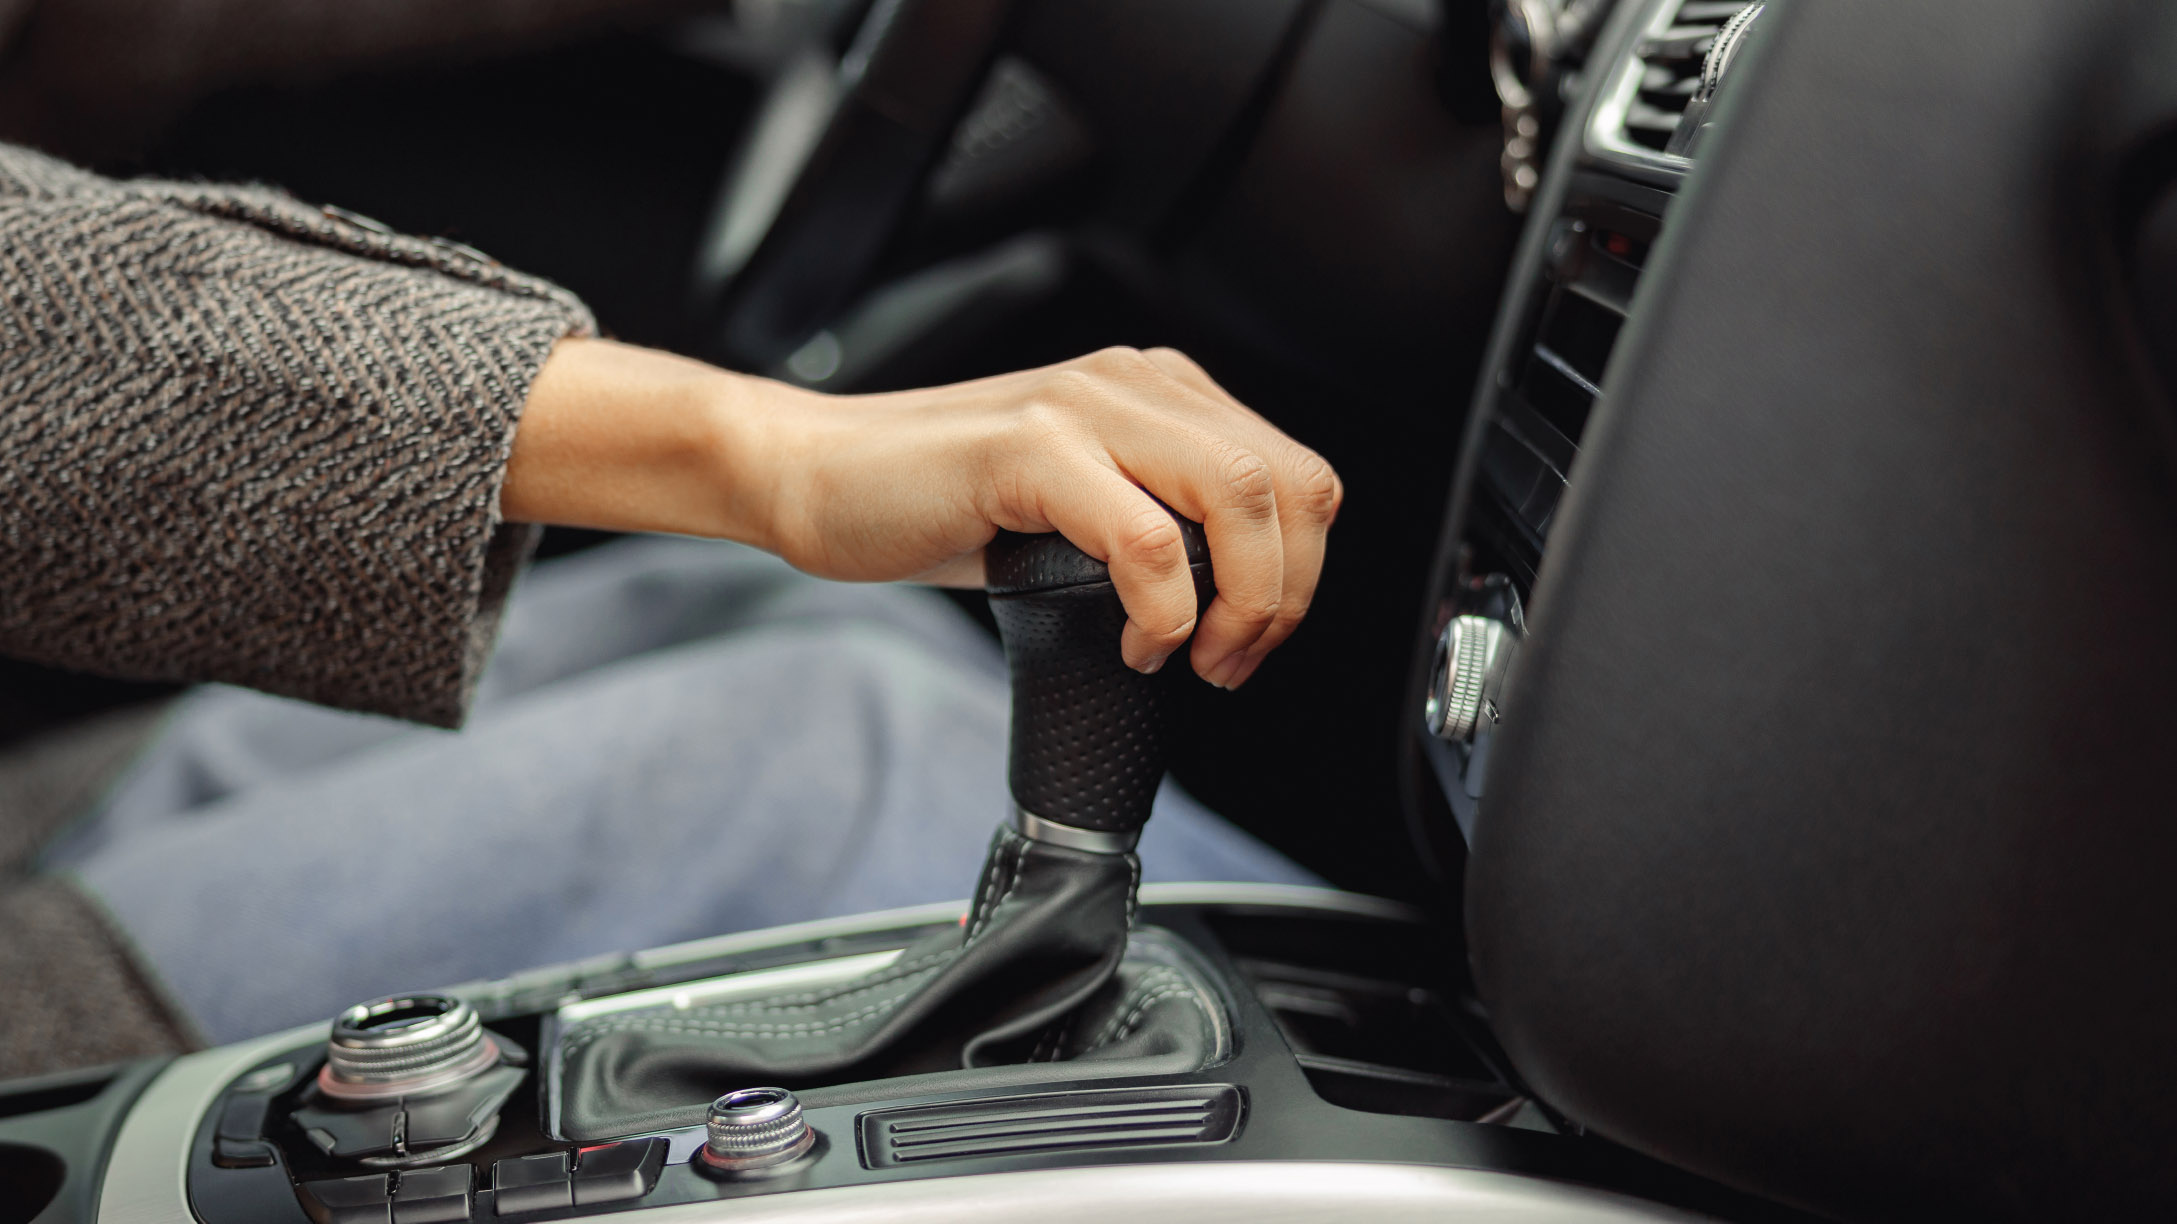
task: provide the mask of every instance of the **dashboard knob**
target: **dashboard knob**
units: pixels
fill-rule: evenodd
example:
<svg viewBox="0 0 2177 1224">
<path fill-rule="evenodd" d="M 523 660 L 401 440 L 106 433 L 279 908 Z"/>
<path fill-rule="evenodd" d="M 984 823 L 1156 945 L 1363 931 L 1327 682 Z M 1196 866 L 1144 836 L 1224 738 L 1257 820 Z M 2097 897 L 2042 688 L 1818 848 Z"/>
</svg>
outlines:
<svg viewBox="0 0 2177 1224">
<path fill-rule="evenodd" d="M 710 1105 L 706 1120 L 707 1140 L 695 1155 L 700 1166 L 722 1174 L 737 1174 L 769 1169 L 797 1159 L 814 1147 L 815 1133 L 805 1120 L 799 1101 L 792 1092 L 782 1088 L 761 1087 L 734 1091 L 718 1098 Z"/>
<path fill-rule="evenodd" d="M 499 1064 L 502 1052 L 468 1003 L 452 996 L 425 994 L 387 997 L 354 1006 L 335 1018 L 327 1048 L 328 1059 L 317 1081 L 326 1096 L 345 1101 L 381 1101 L 436 1091 L 483 1073 Z"/>
<path fill-rule="evenodd" d="M 1500 719 L 1502 692 L 1520 641 L 1516 628 L 1504 621 L 1489 616 L 1465 615 L 1454 617 L 1446 626 L 1436 648 L 1424 710 L 1424 721 L 1430 733 L 1451 744 L 1470 744 L 1479 732 L 1493 726 Z"/>
</svg>

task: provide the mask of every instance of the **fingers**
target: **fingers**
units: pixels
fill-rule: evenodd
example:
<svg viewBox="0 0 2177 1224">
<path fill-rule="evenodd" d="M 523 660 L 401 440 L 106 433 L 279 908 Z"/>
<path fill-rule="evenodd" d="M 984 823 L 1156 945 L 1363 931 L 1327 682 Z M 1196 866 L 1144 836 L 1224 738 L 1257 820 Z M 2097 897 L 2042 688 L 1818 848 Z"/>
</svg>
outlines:
<svg viewBox="0 0 2177 1224">
<path fill-rule="evenodd" d="M 1342 489 L 1329 465 L 1241 404 L 1191 361 L 1172 350 L 1109 350 L 1055 369 L 1051 385 L 1059 437 L 1081 445 L 1055 447 L 1063 467 L 1086 458 L 1101 473 L 1042 477 L 1048 517 L 1081 547 L 1103 554 L 1130 615 L 1121 650 L 1130 666 L 1152 671 L 1192 633 L 1191 663 L 1199 675 L 1224 688 L 1237 688 L 1298 627 L 1314 597 Z M 1215 570 L 1217 595 L 1195 626 L 1191 581 L 1177 529 L 1143 489 L 1205 527 Z M 1046 437 L 1040 458 L 1055 457 Z"/>
<path fill-rule="evenodd" d="M 1190 654 L 1195 670 L 1213 684 L 1229 688 L 1249 649 L 1259 641 L 1278 616 L 1286 585 L 1285 543 L 1278 506 L 1277 478 L 1268 461 L 1245 443 L 1164 418 L 1131 421 L 1110 439 L 1111 452 L 1124 472 L 1184 516 L 1202 523 L 1209 543 L 1217 592 L 1195 633 Z"/>
<path fill-rule="evenodd" d="M 1087 456 L 1076 456 L 1065 472 L 1049 480 L 1042 495 L 1043 517 L 1070 540 L 1109 566 L 1113 583 L 1129 616 L 1119 644 L 1126 665 L 1146 673 L 1158 671 L 1173 652 L 1186 641 L 1196 628 L 1196 595 L 1181 533 L 1168 512 L 1139 487 L 1116 470 Z"/>
<path fill-rule="evenodd" d="M 1195 660 L 1205 678 L 1226 688 L 1236 688 L 1252 675 L 1267 655 L 1295 632 L 1312 604 L 1325 559 L 1328 532 L 1342 503 L 1343 485 L 1328 462 L 1273 427 L 1223 389 L 1192 360 L 1172 349 L 1151 349 L 1143 355 L 1176 382 L 1239 413 L 1260 427 L 1249 432 L 1272 458 L 1264 463 L 1274 474 L 1278 528 L 1282 548 L 1281 584 L 1272 613 L 1260 630 L 1233 655 L 1218 655 L 1216 642 L 1204 643 L 1212 626 L 1209 617 L 1196 641 Z M 1217 565 L 1221 600 L 1224 595 L 1224 557 L 1212 540 Z"/>
</svg>

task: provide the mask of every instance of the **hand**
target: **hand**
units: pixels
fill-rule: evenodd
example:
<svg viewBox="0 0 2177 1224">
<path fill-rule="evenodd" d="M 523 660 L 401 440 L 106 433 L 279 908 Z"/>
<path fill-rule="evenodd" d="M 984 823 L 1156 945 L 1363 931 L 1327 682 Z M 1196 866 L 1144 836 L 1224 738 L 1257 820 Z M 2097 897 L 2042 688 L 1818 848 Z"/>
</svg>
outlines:
<svg viewBox="0 0 2177 1224">
<path fill-rule="evenodd" d="M 1192 635 L 1192 667 L 1209 682 L 1236 689 L 1300 623 L 1313 596 L 1343 488 L 1329 464 L 1249 410 L 1177 351 L 1111 349 L 1054 366 L 937 388 L 864 396 L 831 396 L 717 371 L 695 362 L 594 340 L 561 343 L 531 391 L 501 502 L 508 518 L 722 536 L 766 547 L 807 572 L 830 578 L 982 584 L 981 550 L 998 529 L 1058 532 L 1109 566 L 1129 619 L 1119 647 L 1130 667 L 1154 672 Z M 1192 584 L 1178 531 L 1149 493 L 1206 528 L 1219 589 L 1197 628 Z"/>
</svg>

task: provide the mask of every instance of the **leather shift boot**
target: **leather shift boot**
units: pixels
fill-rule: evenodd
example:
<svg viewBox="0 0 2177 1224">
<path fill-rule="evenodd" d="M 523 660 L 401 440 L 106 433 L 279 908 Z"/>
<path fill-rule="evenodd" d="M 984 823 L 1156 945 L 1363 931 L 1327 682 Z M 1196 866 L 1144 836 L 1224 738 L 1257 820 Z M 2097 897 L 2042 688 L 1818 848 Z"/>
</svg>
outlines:
<svg viewBox="0 0 2177 1224">
<path fill-rule="evenodd" d="M 1058 1023 L 1092 1000 L 1135 995 L 1123 985 L 1107 991 L 1125 953 L 1141 868 L 1135 855 L 1090 853 L 1030 840 L 1002 825 L 994 837 L 967 923 L 907 947 L 895 962 L 867 976 L 818 989 L 660 1012 L 597 1016 L 561 1034 L 561 1131 L 572 1138 L 601 1137 L 699 1121 L 704 1104 L 723 1090 L 773 1082 L 790 1088 L 1063 1056 L 1085 1048 Z"/>
</svg>

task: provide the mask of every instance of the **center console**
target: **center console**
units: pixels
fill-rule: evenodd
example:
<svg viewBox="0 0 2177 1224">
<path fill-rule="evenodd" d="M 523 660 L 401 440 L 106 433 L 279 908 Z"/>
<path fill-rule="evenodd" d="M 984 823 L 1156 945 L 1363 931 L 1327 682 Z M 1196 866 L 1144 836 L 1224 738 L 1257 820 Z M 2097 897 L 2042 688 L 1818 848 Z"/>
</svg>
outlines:
<svg viewBox="0 0 2177 1224">
<path fill-rule="evenodd" d="M 1714 1187 L 1560 1130 L 1523 1095 L 1456 986 L 1458 952 L 1424 914 L 1383 901 L 1322 890 L 1236 885 L 1141 888 L 1134 843 L 1163 770 L 1170 674 L 1147 678 L 1126 668 L 1113 648 L 1124 616 L 1106 571 L 1053 535 L 994 541 L 985 566 L 1014 681 L 1013 817 L 997 831 L 971 901 L 741 935 L 361 1003 L 322 1025 L 122 1072 L 0 1090 L 0 1188 L 13 1192 L 0 1224 L 193 1220 L 201 1224 L 453 1224 L 602 1218 L 677 1220 L 1256 1218 L 1437 1218 L 1668 1221 L 1727 1202 Z M 1201 529 L 1181 522 L 1204 599 L 1213 591 Z"/>
<path fill-rule="evenodd" d="M 1557 1135 L 1516 1097 L 1478 1026 L 1458 1008 L 1441 974 L 1447 952 L 1416 912 L 1350 894 L 1269 885 L 1146 886 L 1135 938 L 1162 944 L 1216 1001 L 1197 1065 L 1092 1073 L 1062 1061 L 1003 1068 L 1030 1072 L 985 1085 L 972 1070 L 827 1084 L 787 1083 L 808 1141 L 782 1162 L 736 1171 L 708 1159 L 715 1121 L 579 1138 L 566 1133 L 551 1050 L 583 1020 L 630 1009 L 693 1009 L 736 992 L 805 988 L 854 974 L 961 920 L 962 907 L 943 905 L 738 935 L 462 987 L 336 1022 L 289 1032 L 98 1082 L 86 1100 L 9 1119 L 19 1132 L 61 1136 L 71 1115 L 117 1121 L 100 1171 L 96 1141 L 54 1153 L 96 1206 L 68 1219 L 246 1224 L 423 1224 L 440 1221 L 547 1221 L 622 1214 L 627 1219 L 1105 1218 L 1122 1209 L 1148 1219 L 1177 1219 L 1213 1200 L 1234 1219 L 1280 1208 L 1304 1216 L 1394 1219 L 1466 1208 L 1490 1219 L 1531 1212 L 1562 1220 L 1682 1220 L 1694 1217 L 1665 1203 L 1699 1195 L 1662 1171 Z M 445 1034 L 469 1022 L 498 1053 L 466 1080 L 413 1090 L 377 1144 L 334 1155 L 326 1120 L 343 1039 L 415 1025 Z M 461 1093 L 510 1071 L 514 1090 Z M 718 1082 L 717 1096 L 780 1086 Z M 1138 1021 L 1140 1004 L 1105 1023 Z M 444 1138 L 464 1126 L 479 1142 Z"/>
</svg>

